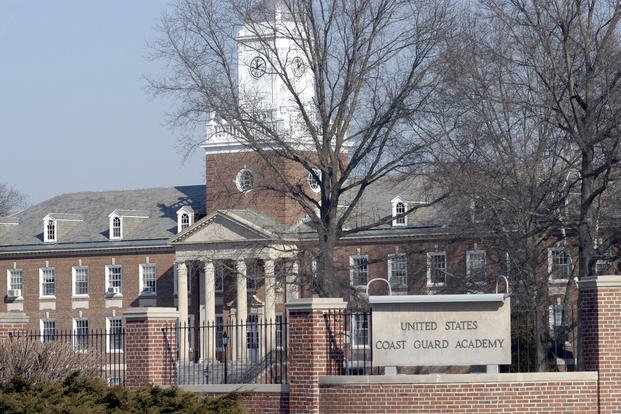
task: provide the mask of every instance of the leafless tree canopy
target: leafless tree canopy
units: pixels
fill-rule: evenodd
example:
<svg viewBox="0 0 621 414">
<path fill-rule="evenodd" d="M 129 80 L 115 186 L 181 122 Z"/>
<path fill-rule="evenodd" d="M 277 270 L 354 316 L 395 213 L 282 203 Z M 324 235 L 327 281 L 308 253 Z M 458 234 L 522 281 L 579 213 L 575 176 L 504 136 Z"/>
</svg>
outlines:
<svg viewBox="0 0 621 414">
<path fill-rule="evenodd" d="M 178 104 L 173 113 L 176 123 L 204 123 L 208 120 L 228 128 L 238 142 L 259 153 L 268 163 L 276 157 L 292 160 L 301 165 L 320 182 L 321 193 L 320 202 L 284 174 L 280 174 L 281 182 L 265 184 L 272 190 L 285 192 L 302 206 L 320 237 L 320 274 L 333 274 L 332 252 L 336 242 L 343 235 L 388 222 L 390 216 L 360 228 L 344 230 L 345 224 L 367 187 L 384 176 L 397 173 L 420 174 L 428 173 L 429 151 L 439 138 L 426 117 L 440 81 L 438 59 L 445 52 L 454 21 L 449 1 L 417 2 L 401 0 L 316 0 L 238 1 L 180 0 L 163 18 L 161 28 L 162 38 L 153 45 L 154 56 L 170 64 L 165 78 L 150 80 L 153 91 L 176 96 Z M 285 103 L 291 118 L 285 125 L 255 91 L 239 83 L 238 70 L 247 70 L 247 63 L 238 61 L 238 48 L 251 50 L 264 57 L 268 73 L 287 90 Z M 307 84 L 300 86 L 290 68 L 295 58 L 300 57 L 310 76 L 310 94 Z M 339 205 L 348 192 L 347 204 Z M 238 36 L 241 27 L 245 27 L 244 36 Z M 291 46 L 282 47 L 283 39 Z"/>
<path fill-rule="evenodd" d="M 18 191 L 12 187 L 5 183 L 0 183 L 0 216 L 6 216 L 14 212 L 19 208 L 24 207 L 25 201 L 25 196 Z"/>
</svg>

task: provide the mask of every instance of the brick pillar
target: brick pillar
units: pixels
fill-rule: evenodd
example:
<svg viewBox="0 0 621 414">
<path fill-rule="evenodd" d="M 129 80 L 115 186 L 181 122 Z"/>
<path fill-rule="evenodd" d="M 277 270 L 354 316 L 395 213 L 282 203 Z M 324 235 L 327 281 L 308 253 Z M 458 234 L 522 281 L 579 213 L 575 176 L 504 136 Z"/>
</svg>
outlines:
<svg viewBox="0 0 621 414">
<path fill-rule="evenodd" d="M 176 334 L 175 329 L 179 313 L 175 308 L 148 307 L 146 308 L 129 308 L 124 312 L 125 326 L 125 351 L 126 373 L 126 385 L 130 388 L 137 388 L 150 383 L 156 385 L 176 385 L 177 371 Z"/>
<path fill-rule="evenodd" d="M 329 341 L 333 336 L 330 324 L 326 323 L 329 310 L 343 310 L 347 304 L 341 298 L 304 298 L 290 301 L 286 305 L 288 313 L 288 350 L 289 405 L 291 413 L 319 413 L 319 377 L 328 374 L 328 370 L 332 348 Z"/>
<path fill-rule="evenodd" d="M 0 340 L 8 338 L 10 333 L 20 333 L 24 332 L 28 330 L 29 318 L 26 314 L 22 313 L 12 312 L 0 312 Z"/>
<path fill-rule="evenodd" d="M 621 276 L 611 276 L 607 275 L 587 278 L 579 283 L 580 294 L 581 348 L 582 365 L 586 371 L 598 371 L 599 413 L 609 413 L 618 412 L 621 399 L 621 349 L 618 338 L 621 333 Z"/>
</svg>

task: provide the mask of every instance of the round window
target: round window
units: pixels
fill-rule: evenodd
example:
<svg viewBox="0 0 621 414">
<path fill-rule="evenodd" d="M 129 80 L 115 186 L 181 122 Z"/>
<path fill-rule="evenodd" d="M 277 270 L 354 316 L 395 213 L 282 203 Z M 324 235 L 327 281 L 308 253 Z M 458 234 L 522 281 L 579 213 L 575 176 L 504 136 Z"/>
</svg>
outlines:
<svg viewBox="0 0 621 414">
<path fill-rule="evenodd" d="M 308 181 L 310 189 L 315 192 L 319 192 L 321 188 L 320 189 L 320 185 L 321 171 L 318 169 L 313 169 L 314 174 L 310 172 L 309 171 L 308 177 Z"/>
<path fill-rule="evenodd" d="M 253 188 L 254 182 L 254 177 L 252 173 L 249 169 L 243 169 L 238 172 L 236 179 L 236 186 L 240 192 L 245 192 L 249 191 Z"/>
</svg>

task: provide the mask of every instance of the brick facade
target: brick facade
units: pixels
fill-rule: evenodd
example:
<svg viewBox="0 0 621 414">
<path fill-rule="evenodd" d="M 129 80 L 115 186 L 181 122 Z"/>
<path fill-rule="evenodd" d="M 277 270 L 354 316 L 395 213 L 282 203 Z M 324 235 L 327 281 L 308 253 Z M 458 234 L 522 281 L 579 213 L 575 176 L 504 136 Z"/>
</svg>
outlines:
<svg viewBox="0 0 621 414">
<path fill-rule="evenodd" d="M 4 312 L 0 312 L 0 340 L 7 339 L 10 334 L 22 332 L 27 330 L 29 325 L 29 318 L 26 314 L 13 312 L 11 313 Z"/>
</svg>

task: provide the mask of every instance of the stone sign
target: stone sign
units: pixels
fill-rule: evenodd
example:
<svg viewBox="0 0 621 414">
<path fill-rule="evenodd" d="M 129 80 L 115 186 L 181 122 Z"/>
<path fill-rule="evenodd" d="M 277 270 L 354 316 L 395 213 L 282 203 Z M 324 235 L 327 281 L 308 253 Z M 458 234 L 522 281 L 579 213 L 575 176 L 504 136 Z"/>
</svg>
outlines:
<svg viewBox="0 0 621 414">
<path fill-rule="evenodd" d="M 476 295 L 445 295 L 371 296 L 369 300 L 372 306 L 372 345 L 373 365 L 380 366 L 486 365 L 511 364 L 510 300 L 501 294 L 478 294 Z"/>
</svg>

